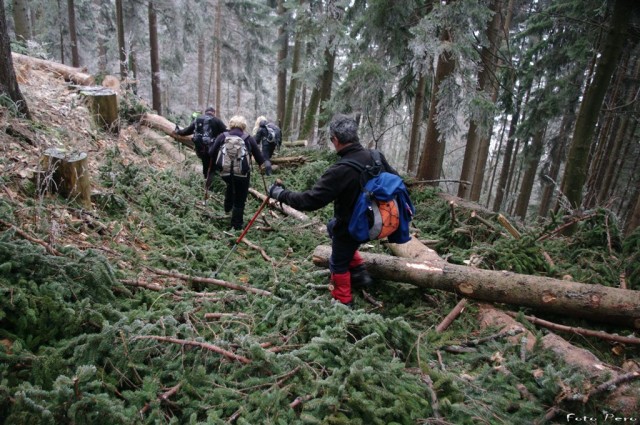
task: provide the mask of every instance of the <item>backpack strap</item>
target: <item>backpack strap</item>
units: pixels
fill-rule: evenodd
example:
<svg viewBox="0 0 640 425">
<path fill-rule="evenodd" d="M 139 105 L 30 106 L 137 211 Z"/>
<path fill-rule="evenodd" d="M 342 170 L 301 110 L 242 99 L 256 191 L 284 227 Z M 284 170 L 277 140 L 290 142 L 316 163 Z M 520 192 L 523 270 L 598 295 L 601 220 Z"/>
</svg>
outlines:
<svg viewBox="0 0 640 425">
<path fill-rule="evenodd" d="M 363 188 L 369 179 L 363 181 L 362 177 L 365 172 L 369 173 L 371 178 L 377 176 L 383 171 L 382 166 L 381 155 L 379 151 L 375 149 L 368 149 L 371 156 L 371 163 L 364 165 L 361 163 L 352 159 L 341 159 L 337 164 L 344 164 L 349 166 L 359 171 L 361 176 L 360 183 Z"/>
</svg>

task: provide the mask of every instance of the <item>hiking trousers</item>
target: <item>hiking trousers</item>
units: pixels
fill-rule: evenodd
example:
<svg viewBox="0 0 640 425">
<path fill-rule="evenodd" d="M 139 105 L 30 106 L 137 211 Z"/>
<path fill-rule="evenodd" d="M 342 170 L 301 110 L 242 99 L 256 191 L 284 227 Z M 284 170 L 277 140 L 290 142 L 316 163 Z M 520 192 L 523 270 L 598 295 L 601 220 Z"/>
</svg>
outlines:
<svg viewBox="0 0 640 425">
<path fill-rule="evenodd" d="M 248 173 L 246 177 L 228 175 L 222 176 L 222 180 L 225 182 L 226 186 L 224 201 L 224 208 L 225 212 L 231 211 L 231 227 L 234 229 L 243 229 L 243 215 L 250 183 L 250 177 Z"/>
</svg>

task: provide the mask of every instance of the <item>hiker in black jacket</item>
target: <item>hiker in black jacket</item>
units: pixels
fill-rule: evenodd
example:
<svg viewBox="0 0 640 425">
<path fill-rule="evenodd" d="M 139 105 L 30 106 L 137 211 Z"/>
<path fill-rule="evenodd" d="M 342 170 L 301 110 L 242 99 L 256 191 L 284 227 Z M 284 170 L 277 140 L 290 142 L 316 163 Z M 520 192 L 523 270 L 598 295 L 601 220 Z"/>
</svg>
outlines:
<svg viewBox="0 0 640 425">
<path fill-rule="evenodd" d="M 270 197 L 301 211 L 310 211 L 319 209 L 334 201 L 334 217 L 326 226 L 332 241 L 332 250 L 330 261 L 332 288 L 331 293 L 334 299 L 348 305 L 352 303 L 351 285 L 358 286 L 369 286 L 372 282 L 358 251 L 360 244 L 349 233 L 348 226 L 356 201 L 361 192 L 360 173 L 354 168 L 346 164 L 338 162 L 327 169 L 311 189 L 303 192 L 295 192 L 287 190 L 279 183 L 272 185 L 269 192 Z M 358 134 L 358 125 L 353 119 L 343 115 L 336 115 L 330 123 L 330 139 L 337 153 L 341 158 L 353 160 L 365 165 L 371 162 L 371 152 L 360 144 Z M 397 173 L 381 154 L 381 160 L 384 170 L 393 174 Z"/>
<path fill-rule="evenodd" d="M 250 184 L 250 171 L 251 157 L 254 157 L 257 163 L 265 168 L 267 174 L 271 174 L 271 164 L 269 160 L 264 158 L 254 138 L 246 132 L 247 123 L 243 116 L 234 116 L 229 121 L 230 130 L 220 134 L 209 148 L 209 155 L 213 160 L 215 170 L 219 172 L 226 185 L 224 201 L 224 209 L 226 213 L 231 212 L 231 228 L 238 230 L 243 228 L 243 214 Z M 224 154 L 227 154 L 226 143 L 230 136 L 236 136 L 244 141 L 244 147 L 243 158 L 239 167 L 230 173 L 224 169 Z"/>
<path fill-rule="evenodd" d="M 215 114 L 216 110 L 212 107 L 208 107 L 203 115 L 200 115 L 192 121 L 190 125 L 182 129 L 176 129 L 175 133 L 182 136 L 191 135 L 195 146 L 195 152 L 202 162 L 202 171 L 204 176 L 207 181 L 207 188 L 209 188 L 211 183 L 212 177 L 210 168 L 212 165 L 212 160 L 208 153 L 208 148 L 216 138 L 220 134 L 227 130 L 226 126 Z"/>
</svg>

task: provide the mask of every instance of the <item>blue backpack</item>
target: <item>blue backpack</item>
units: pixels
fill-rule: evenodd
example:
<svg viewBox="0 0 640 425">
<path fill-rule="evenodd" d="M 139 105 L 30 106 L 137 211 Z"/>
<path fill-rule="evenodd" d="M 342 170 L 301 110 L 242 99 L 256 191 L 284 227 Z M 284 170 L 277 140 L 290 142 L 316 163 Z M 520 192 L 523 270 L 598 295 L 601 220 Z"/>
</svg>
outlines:
<svg viewBox="0 0 640 425">
<path fill-rule="evenodd" d="M 389 242 L 396 243 L 404 243 L 410 240 L 409 225 L 415 211 L 404 182 L 400 176 L 384 171 L 379 150 L 370 150 L 372 161 L 371 165 L 364 165 L 352 160 L 341 160 L 340 162 L 354 168 L 360 172 L 361 192 L 356 202 L 348 227 L 349 232 L 353 238 L 360 242 L 368 241 L 388 237 Z"/>
</svg>

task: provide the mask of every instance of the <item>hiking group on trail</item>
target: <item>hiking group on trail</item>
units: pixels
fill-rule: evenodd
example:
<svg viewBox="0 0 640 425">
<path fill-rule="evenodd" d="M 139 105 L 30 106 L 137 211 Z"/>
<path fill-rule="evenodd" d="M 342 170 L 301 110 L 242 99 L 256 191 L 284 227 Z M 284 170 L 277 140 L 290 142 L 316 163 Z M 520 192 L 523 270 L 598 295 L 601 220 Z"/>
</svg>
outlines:
<svg viewBox="0 0 640 425">
<path fill-rule="evenodd" d="M 348 116 L 337 114 L 329 124 L 329 137 L 340 159 L 326 170 L 311 189 L 302 192 L 288 191 L 279 179 L 268 189 L 268 197 L 302 211 L 314 211 L 334 202 L 334 216 L 326 226 L 332 249 L 329 263 L 331 275 L 330 291 L 334 300 L 350 306 L 353 302 L 352 288 L 367 287 L 373 283 L 358 250 L 362 243 L 370 240 L 386 238 L 391 242 L 401 244 L 410 241 L 409 224 L 415 212 L 403 180 L 380 151 L 367 149 L 360 143 L 357 122 Z M 243 116 L 233 116 L 229 122 L 229 129 L 216 117 L 214 108 L 206 108 L 202 129 L 210 132 L 201 138 L 202 142 L 196 142 L 199 115 L 190 126 L 176 133 L 182 135 L 193 134 L 196 152 L 203 162 L 203 171 L 208 189 L 213 170 L 218 173 L 226 185 L 223 205 L 225 213 L 231 213 L 231 228 L 238 230 L 244 229 L 244 210 L 250 184 L 251 162 L 252 156 L 268 176 L 272 173 L 271 158 L 282 142 L 280 129 L 263 116 L 257 118 L 254 130 L 255 137 L 246 132 L 247 124 Z"/>
</svg>

